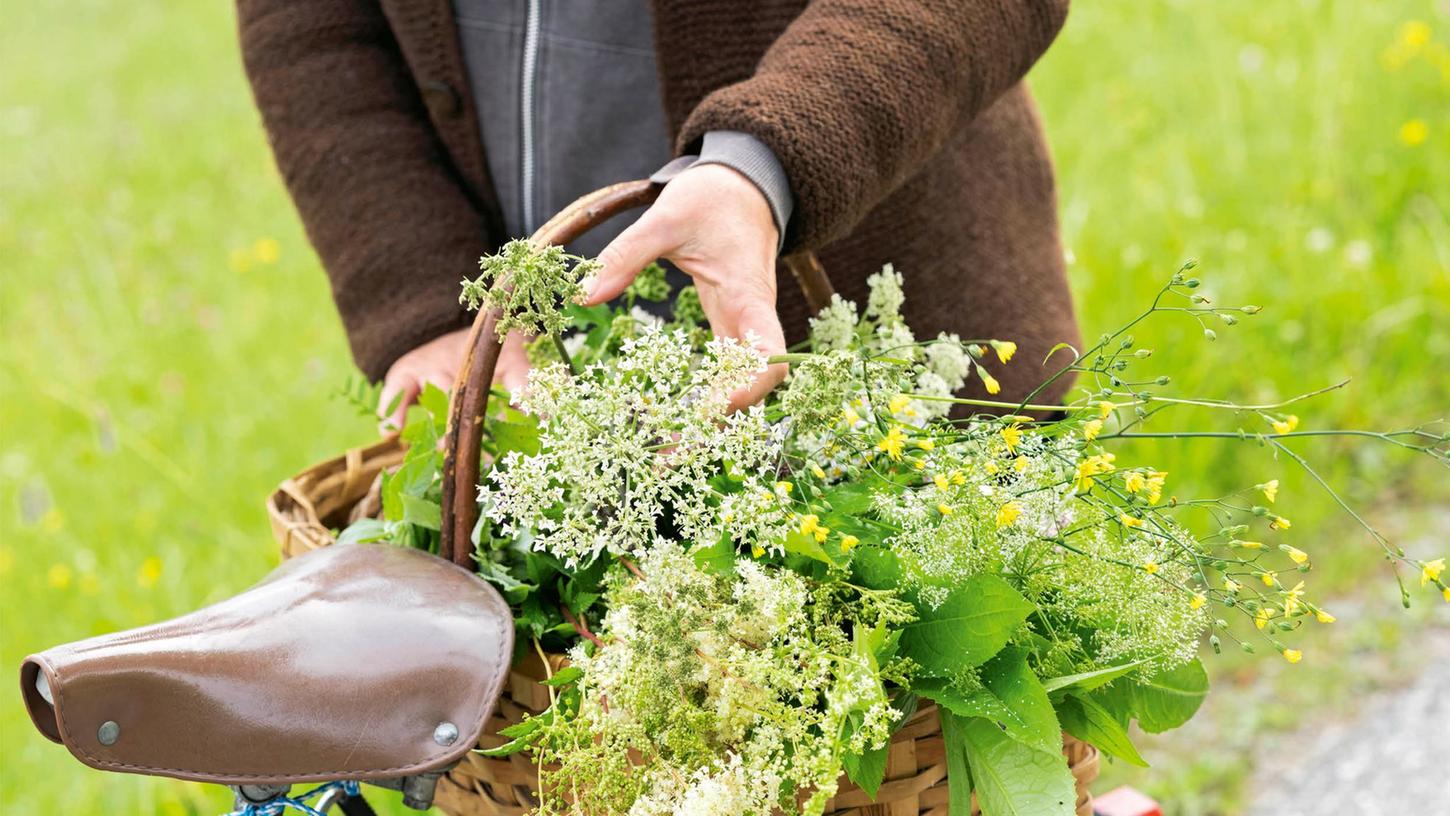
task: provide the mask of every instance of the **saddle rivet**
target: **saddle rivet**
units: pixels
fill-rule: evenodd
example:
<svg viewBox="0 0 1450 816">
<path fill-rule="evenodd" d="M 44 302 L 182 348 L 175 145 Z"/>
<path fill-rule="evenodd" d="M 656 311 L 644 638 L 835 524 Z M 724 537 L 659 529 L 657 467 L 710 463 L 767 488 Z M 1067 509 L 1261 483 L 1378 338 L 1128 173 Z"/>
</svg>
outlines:
<svg viewBox="0 0 1450 816">
<path fill-rule="evenodd" d="M 111 746 L 118 740 L 120 732 L 120 726 L 114 721 L 107 721 L 101 724 L 98 730 L 97 735 L 98 741 L 105 746 Z"/>
<path fill-rule="evenodd" d="M 459 732 L 457 726 L 450 722 L 445 721 L 439 724 L 435 729 L 433 736 L 435 742 L 441 746 L 448 746 L 456 742 L 459 736 Z"/>
</svg>

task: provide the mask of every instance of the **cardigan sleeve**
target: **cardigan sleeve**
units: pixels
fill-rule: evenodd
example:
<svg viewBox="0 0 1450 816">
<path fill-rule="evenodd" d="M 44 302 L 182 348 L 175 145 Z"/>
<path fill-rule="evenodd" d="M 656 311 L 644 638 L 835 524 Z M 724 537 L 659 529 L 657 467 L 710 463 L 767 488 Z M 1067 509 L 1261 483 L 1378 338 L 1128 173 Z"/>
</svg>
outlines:
<svg viewBox="0 0 1450 816">
<path fill-rule="evenodd" d="M 1018 82 L 1048 47 L 1065 21 L 1068 0 L 812 0 L 763 56 L 751 77 L 708 93 L 688 116 L 677 139 L 678 152 L 692 152 L 707 131 L 729 130 L 749 132 L 772 150 L 788 176 L 795 206 L 783 251 L 818 247 L 842 235 L 940 149 L 950 135 Z"/>
<path fill-rule="evenodd" d="M 475 271 L 478 258 L 488 251 L 485 217 L 466 192 L 448 159 L 377 0 L 237 0 L 243 61 L 278 167 L 325 269 L 357 364 L 368 377 L 378 380 L 397 357 L 427 340 L 468 324 L 468 315 L 458 304 L 459 280 Z"/>
</svg>

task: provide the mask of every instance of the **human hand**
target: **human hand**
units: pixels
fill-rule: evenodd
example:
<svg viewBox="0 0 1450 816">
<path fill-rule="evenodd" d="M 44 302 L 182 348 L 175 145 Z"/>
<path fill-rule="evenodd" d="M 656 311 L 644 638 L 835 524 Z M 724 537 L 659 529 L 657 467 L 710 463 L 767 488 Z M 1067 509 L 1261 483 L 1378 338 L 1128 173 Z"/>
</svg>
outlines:
<svg viewBox="0 0 1450 816">
<path fill-rule="evenodd" d="M 395 361 L 384 377 L 377 413 L 380 418 L 379 431 L 383 435 L 402 429 L 408 407 L 415 402 L 426 384 L 430 383 L 446 392 L 451 391 L 466 355 L 469 330 L 463 329 L 440 336 L 404 354 Z M 509 333 L 503 345 L 492 381 L 514 393 L 526 383 L 529 367 L 526 350 L 527 338 L 517 332 Z"/>
<path fill-rule="evenodd" d="M 689 168 L 667 184 L 654 204 L 600 253 L 601 268 L 585 285 L 587 306 L 603 302 L 619 296 L 645 266 L 659 258 L 668 259 L 694 280 L 706 316 L 716 336 L 740 338 L 753 333 L 758 350 L 767 356 L 785 352 L 784 334 L 776 310 L 775 262 L 779 236 L 769 205 L 760 190 L 742 174 L 724 165 L 706 164 Z M 746 388 L 731 396 L 732 407 L 739 408 L 759 401 L 786 376 L 786 365 L 773 365 Z"/>
</svg>

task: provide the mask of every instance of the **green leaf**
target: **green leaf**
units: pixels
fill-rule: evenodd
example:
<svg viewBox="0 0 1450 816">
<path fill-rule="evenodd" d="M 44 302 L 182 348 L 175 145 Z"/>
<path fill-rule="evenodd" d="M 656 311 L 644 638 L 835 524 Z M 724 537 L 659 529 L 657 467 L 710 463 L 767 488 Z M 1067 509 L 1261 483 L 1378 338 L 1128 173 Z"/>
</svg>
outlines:
<svg viewBox="0 0 1450 816">
<path fill-rule="evenodd" d="M 1188 663 L 1145 679 L 1116 683 L 1100 691 L 1106 699 L 1102 701 L 1109 710 L 1129 713 L 1138 719 L 1140 726 L 1149 733 L 1160 733 L 1183 725 L 1196 713 L 1208 691 L 1208 678 L 1200 660 L 1194 659 Z"/>
<path fill-rule="evenodd" d="M 402 517 L 403 521 L 431 530 L 441 530 L 441 505 L 427 499 L 405 493 L 400 497 L 403 510 Z"/>
<path fill-rule="evenodd" d="M 1031 747 L 1051 753 L 1060 753 L 1062 749 L 1061 727 L 1046 691 L 1027 663 L 1025 651 L 1009 646 L 982 667 L 981 677 L 984 684 L 1022 724 L 1015 728 L 1009 723 L 1003 723 L 1013 738 Z"/>
<path fill-rule="evenodd" d="M 1042 682 L 1046 691 L 1050 693 L 1063 689 L 1074 688 L 1089 690 L 1100 687 L 1117 678 L 1126 675 L 1145 661 L 1141 660 L 1096 670 L 1051 678 Z"/>
<path fill-rule="evenodd" d="M 1108 754 L 1140 767 L 1149 767 L 1147 763 L 1132 744 L 1125 729 L 1108 710 L 1087 698 L 1069 695 L 1057 709 L 1064 730 L 1073 736 L 1091 744 Z"/>
<path fill-rule="evenodd" d="M 956 715 L 942 709 L 939 713 L 947 762 L 948 788 L 948 816 L 973 816 L 972 809 L 973 782 L 967 757 L 969 747 L 964 734 L 966 724 L 973 719 Z"/>
<path fill-rule="evenodd" d="M 361 519 L 347 527 L 337 538 L 336 544 L 358 544 L 379 541 L 388 538 L 390 533 L 386 523 L 377 519 Z"/>
<path fill-rule="evenodd" d="M 798 555 L 833 566 L 836 563 L 816 539 L 813 535 L 792 531 L 786 535 L 783 541 L 783 548 L 788 553 Z"/>
<path fill-rule="evenodd" d="M 583 670 L 576 666 L 566 666 L 553 674 L 553 676 L 545 680 L 541 681 L 543 685 L 553 687 L 558 687 L 570 684 L 576 681 L 584 675 Z"/>
<path fill-rule="evenodd" d="M 854 581 L 870 589 L 893 589 L 900 586 L 902 573 L 898 556 L 887 548 L 862 545 L 855 550 L 851 566 Z"/>
<path fill-rule="evenodd" d="M 976 575 L 961 584 L 936 609 L 918 608 L 918 620 L 902 627 L 902 654 L 917 661 L 926 676 L 947 676 L 958 671 L 980 665 L 1001 650 L 1015 630 L 1034 607 L 1003 579 L 990 575 Z"/>
<path fill-rule="evenodd" d="M 525 455 L 536 455 L 540 448 L 537 426 L 531 423 L 515 422 L 496 422 L 489 425 L 489 432 L 493 439 L 496 447 L 496 453 L 500 458 L 508 452 L 517 451 Z"/>
<path fill-rule="evenodd" d="M 430 414 L 436 425 L 445 425 L 449 413 L 449 394 L 431 383 L 426 383 L 418 398 L 418 403 Z"/>
<path fill-rule="evenodd" d="M 1060 750 L 1052 753 L 1035 750 L 1013 739 L 995 724 L 985 719 L 975 718 L 960 725 L 960 738 L 966 748 L 966 757 L 978 802 L 984 816 L 1074 816 L 1076 801 L 1075 781 Z M 952 813 L 957 812 L 954 790 Z"/>
<path fill-rule="evenodd" d="M 831 487 L 825 490 L 823 496 L 824 500 L 834 512 L 849 516 L 861 516 L 871 509 L 873 490 L 867 485 L 861 482 L 846 482 Z"/>
<path fill-rule="evenodd" d="M 869 750 L 860 755 L 848 753 L 842 759 L 842 763 L 849 779 L 866 793 L 870 797 L 874 799 L 884 779 L 889 749 L 889 742 L 877 749 Z"/>
<path fill-rule="evenodd" d="M 707 573 L 714 575 L 729 575 L 734 573 L 736 558 L 736 551 L 734 545 L 728 538 L 723 537 L 712 545 L 704 547 L 697 547 L 691 551 L 691 555 L 697 566 Z"/>
</svg>

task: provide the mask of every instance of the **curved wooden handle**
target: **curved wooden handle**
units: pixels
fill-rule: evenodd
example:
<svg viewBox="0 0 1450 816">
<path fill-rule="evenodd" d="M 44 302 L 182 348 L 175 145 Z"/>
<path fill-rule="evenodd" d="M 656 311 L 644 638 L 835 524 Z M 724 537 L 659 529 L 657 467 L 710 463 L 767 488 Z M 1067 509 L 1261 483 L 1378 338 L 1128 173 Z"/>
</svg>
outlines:
<svg viewBox="0 0 1450 816">
<path fill-rule="evenodd" d="M 481 310 L 470 329 L 466 356 L 455 381 L 451 397 L 443 476 L 442 515 L 439 555 L 471 570 L 472 550 L 469 546 L 473 528 L 479 520 L 476 493 L 480 470 L 481 445 L 487 402 L 501 347 L 495 328 L 500 315 L 497 309 Z M 577 199 L 536 230 L 529 240 L 540 245 L 567 244 L 617 214 L 653 203 L 664 186 L 644 179 L 611 185 Z M 812 311 L 818 311 L 831 302 L 832 288 L 815 254 L 806 251 L 783 259 L 800 285 Z"/>
</svg>

